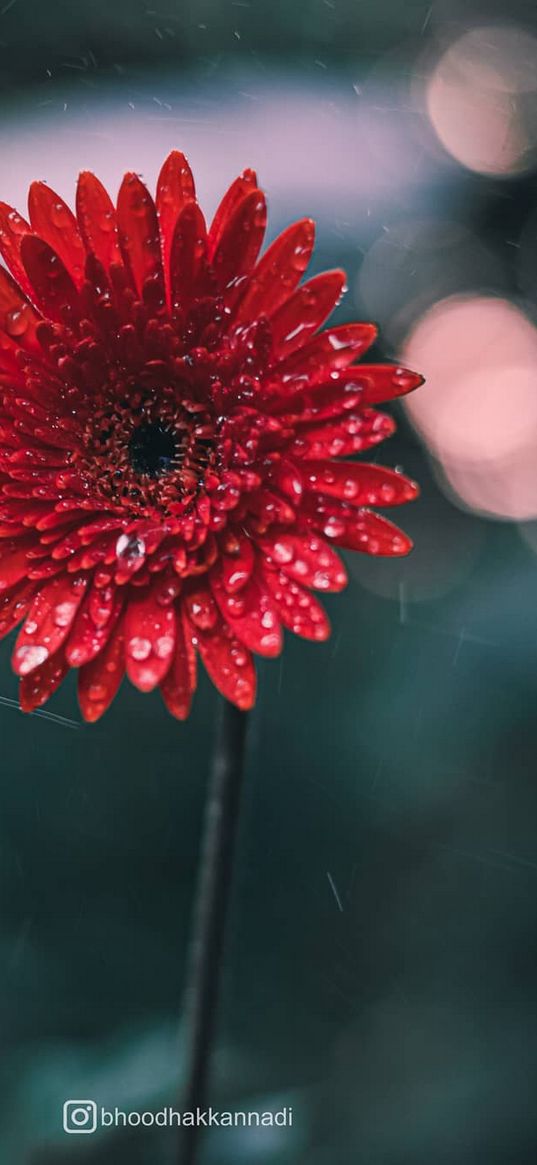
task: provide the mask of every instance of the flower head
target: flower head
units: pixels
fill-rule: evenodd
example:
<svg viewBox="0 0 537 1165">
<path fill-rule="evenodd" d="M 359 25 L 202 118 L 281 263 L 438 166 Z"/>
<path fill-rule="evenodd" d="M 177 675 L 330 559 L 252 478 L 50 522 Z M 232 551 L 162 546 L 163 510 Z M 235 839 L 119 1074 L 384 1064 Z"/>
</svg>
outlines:
<svg viewBox="0 0 537 1165">
<path fill-rule="evenodd" d="M 369 506 L 389 506 L 415 498 L 417 487 L 401 474 L 346 457 L 374 446 L 393 432 L 393 421 L 374 407 L 421 384 L 419 375 L 391 365 L 354 365 L 375 338 L 375 326 L 364 322 L 320 330 L 344 290 L 344 272 L 332 270 L 300 284 L 313 249 L 314 227 L 309 218 L 291 225 L 259 256 L 266 224 L 265 200 L 252 171 L 246 170 L 227 191 L 208 230 L 195 197 L 193 178 L 183 154 L 173 151 L 160 172 L 155 202 L 135 173 L 124 176 L 116 207 L 97 178 L 87 171 L 79 177 L 75 213 L 46 185 L 34 182 L 29 193 L 29 224 L 12 208 L 0 203 L 0 250 L 11 274 L 0 268 L 0 634 L 5 635 L 21 622 L 12 663 L 21 680 L 21 706 L 28 711 L 45 702 L 71 668 L 79 668 L 79 699 L 84 718 L 95 721 L 111 703 L 125 672 L 142 692 L 159 686 L 169 710 L 181 719 L 187 716 L 195 686 L 198 654 L 220 692 L 244 710 L 256 698 L 253 653 L 274 657 L 281 651 L 283 627 L 307 639 L 324 640 L 330 632 L 326 615 L 311 591 L 337 591 L 346 584 L 345 569 L 333 545 L 370 554 L 404 555 L 411 541 Z"/>
</svg>

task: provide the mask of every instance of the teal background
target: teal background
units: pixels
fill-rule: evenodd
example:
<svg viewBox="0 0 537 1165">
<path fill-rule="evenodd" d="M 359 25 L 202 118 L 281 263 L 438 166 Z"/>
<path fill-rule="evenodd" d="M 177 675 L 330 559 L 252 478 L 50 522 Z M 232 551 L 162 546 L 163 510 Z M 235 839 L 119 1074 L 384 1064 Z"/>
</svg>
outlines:
<svg viewBox="0 0 537 1165">
<path fill-rule="evenodd" d="M 441 492 L 423 449 L 398 408 L 399 432 L 378 454 L 383 464 L 400 464 L 423 484 L 423 498 L 399 516 L 417 542 L 411 560 L 372 562 L 349 556 L 350 588 L 327 602 L 334 629 L 329 643 L 315 646 L 289 638 L 281 661 L 260 664 L 260 698 L 251 722 L 245 802 L 227 947 L 211 1103 L 217 1108 L 294 1108 L 294 1129 L 260 1133 L 219 1131 L 206 1137 L 203 1165 L 531 1165 L 536 1150 L 536 847 L 537 562 L 515 526 L 466 514 Z M 61 1131 L 61 1107 L 67 1097 L 89 1097 L 108 1108 L 153 1109 L 177 1102 L 182 1069 L 180 1005 L 204 796 L 218 698 L 203 676 L 190 721 L 182 726 L 167 715 L 157 695 L 142 696 L 125 685 L 105 720 L 90 728 L 80 722 L 72 676 L 44 712 L 25 718 L 18 712 L 7 642 L 0 651 L 0 894 L 1 1160 L 12 1165 L 171 1165 L 176 1153 L 174 1133 L 138 1130 L 71 1138 Z M 353 83 L 382 60 L 387 86 L 405 70 L 406 55 L 428 35 L 429 3 L 196 4 L 167 4 L 161 12 L 144 3 L 40 4 L 22 0 L 2 12 L 0 39 L 3 165 L 7 185 L 33 175 L 33 132 L 46 131 L 51 171 L 86 144 L 91 165 L 118 109 L 139 108 L 140 162 L 153 131 L 147 112 L 155 96 L 173 106 L 168 141 L 200 156 L 222 188 L 231 177 L 222 161 L 222 125 L 236 138 L 247 105 L 258 102 L 270 128 L 273 94 L 301 96 L 310 130 L 331 101 L 337 122 Z M 364 251 L 394 207 L 403 219 L 435 197 L 451 216 L 476 229 L 497 261 L 485 278 L 492 293 L 506 293 L 514 284 L 506 242 L 535 203 L 535 176 L 494 181 L 433 167 L 408 190 L 390 179 L 381 197 L 362 202 L 323 170 L 323 132 L 320 128 L 317 188 L 305 191 L 295 170 L 281 176 L 273 202 L 272 233 L 292 217 L 316 211 L 319 243 L 314 270 L 343 263 L 349 271 L 350 294 L 338 312 L 341 320 L 364 316 L 355 281 Z M 438 19 L 455 25 L 464 11 L 456 2 L 439 5 Z M 495 19 L 501 6 L 483 2 L 471 11 Z M 513 13 L 531 22 L 532 6 L 514 3 Z M 375 359 L 394 355 L 378 344 Z M 361 144 L 349 141 L 349 160 Z"/>
</svg>

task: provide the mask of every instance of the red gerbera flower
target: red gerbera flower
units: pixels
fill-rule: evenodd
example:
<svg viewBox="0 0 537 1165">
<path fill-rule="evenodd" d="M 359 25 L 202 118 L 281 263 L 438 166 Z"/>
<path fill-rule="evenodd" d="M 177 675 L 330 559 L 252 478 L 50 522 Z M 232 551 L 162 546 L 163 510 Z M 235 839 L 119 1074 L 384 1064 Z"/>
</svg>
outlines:
<svg viewBox="0 0 537 1165">
<path fill-rule="evenodd" d="M 344 291 L 344 272 L 328 271 L 299 286 L 313 249 L 314 225 L 308 218 L 288 227 L 259 258 L 266 222 L 265 200 L 252 171 L 246 170 L 227 191 L 208 230 L 195 197 L 192 175 L 183 154 L 174 151 L 161 169 L 155 203 L 136 174 L 125 175 L 116 208 L 93 173 L 79 176 L 75 217 L 63 200 L 41 182 L 31 185 L 28 223 L 14 210 L 0 203 L 0 249 L 12 275 L 0 268 L 0 631 L 3 636 L 24 619 L 14 650 L 13 667 L 21 677 L 21 707 L 28 711 L 45 702 L 71 667 L 79 668 L 79 700 L 84 718 L 95 721 L 112 701 L 124 673 L 144 692 L 159 685 L 169 710 L 186 718 L 195 686 L 197 653 L 222 695 L 245 710 L 256 698 L 253 652 L 274 657 L 281 651 L 283 626 L 314 641 L 329 635 L 328 618 L 310 590 L 337 591 L 346 584 L 345 570 L 332 545 L 374 554 L 401 555 L 410 550 L 410 540 L 369 505 L 387 506 L 414 499 L 418 488 L 401 474 L 361 462 L 333 460 L 370 448 L 391 434 L 395 423 L 372 406 L 417 387 L 422 377 L 392 365 L 353 365 L 376 337 L 373 324 L 357 323 L 318 331 Z"/>
</svg>

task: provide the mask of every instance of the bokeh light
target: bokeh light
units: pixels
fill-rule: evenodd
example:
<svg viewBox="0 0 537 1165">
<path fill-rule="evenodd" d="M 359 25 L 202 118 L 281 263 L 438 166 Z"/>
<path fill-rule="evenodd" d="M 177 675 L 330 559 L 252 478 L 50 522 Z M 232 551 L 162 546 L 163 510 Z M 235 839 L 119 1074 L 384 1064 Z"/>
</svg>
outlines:
<svg viewBox="0 0 537 1165">
<path fill-rule="evenodd" d="M 435 131 L 443 146 L 452 157 L 471 170 L 485 174 L 505 175 L 518 173 L 534 164 L 537 135 L 537 39 L 523 30 L 513 26 L 484 26 L 471 29 L 449 46 L 435 66 L 427 84 L 426 95 L 427 111 Z"/>
<path fill-rule="evenodd" d="M 428 389 L 408 399 L 406 409 L 458 498 L 473 510 L 502 518 L 525 519 L 537 516 L 537 466 L 534 453 L 537 440 L 537 330 L 518 307 L 506 300 L 483 296 L 450 298 L 435 305 L 416 326 L 406 343 L 404 359 L 421 368 L 428 381 Z"/>
</svg>

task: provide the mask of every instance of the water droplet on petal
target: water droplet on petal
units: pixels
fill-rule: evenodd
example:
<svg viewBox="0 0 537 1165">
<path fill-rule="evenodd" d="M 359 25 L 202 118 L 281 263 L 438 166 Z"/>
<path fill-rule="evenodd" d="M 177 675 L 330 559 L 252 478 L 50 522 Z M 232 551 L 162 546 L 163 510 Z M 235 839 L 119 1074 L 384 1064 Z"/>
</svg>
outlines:
<svg viewBox="0 0 537 1165">
<path fill-rule="evenodd" d="M 293 547 L 282 541 L 277 541 L 272 548 L 272 556 L 277 563 L 282 564 L 289 563 L 293 558 Z"/>
<path fill-rule="evenodd" d="M 127 565 L 134 565 L 144 557 L 146 548 L 145 543 L 142 538 L 136 535 L 128 535 L 124 533 L 119 536 L 116 545 L 116 556 L 119 561 Z"/>
<path fill-rule="evenodd" d="M 180 591 L 180 584 L 178 580 L 170 580 L 164 584 L 157 592 L 156 597 L 157 603 L 161 606 L 167 606 L 171 604 L 178 595 Z"/>
<path fill-rule="evenodd" d="M 17 652 L 17 657 L 19 661 L 19 673 L 24 676 L 46 661 L 49 653 L 45 646 L 31 645 L 20 646 Z"/>
<path fill-rule="evenodd" d="M 101 229 L 106 232 L 109 232 L 113 230 L 115 225 L 115 217 L 113 212 L 110 210 L 100 215 L 99 221 L 99 225 Z"/>
<path fill-rule="evenodd" d="M 343 490 L 343 494 L 346 499 L 351 499 L 356 498 L 359 492 L 359 487 L 356 481 L 352 479 L 348 479 L 344 484 Z"/>
<path fill-rule="evenodd" d="M 326 536 L 332 538 L 340 537 L 345 533 L 346 527 L 346 523 L 341 519 L 333 516 L 328 519 L 324 525 L 323 530 Z"/>
<path fill-rule="evenodd" d="M 159 659 L 165 659 L 172 654 L 174 646 L 174 640 L 172 636 L 166 635 L 157 638 L 154 647 L 155 653 Z"/>
<path fill-rule="evenodd" d="M 22 335 L 27 331 L 29 322 L 29 307 L 23 304 L 20 308 L 14 309 L 6 313 L 4 324 L 5 330 L 11 337 L 17 337 Z"/>
<path fill-rule="evenodd" d="M 55 624 L 59 627 L 67 627 L 72 620 L 75 608 L 75 604 L 68 601 L 62 603 L 57 605 L 53 613 L 53 619 Z"/>
<path fill-rule="evenodd" d="M 151 643 L 148 639 L 140 637 L 134 637 L 128 642 L 127 649 L 132 658 L 138 661 L 142 661 L 148 658 L 151 653 Z"/>
<path fill-rule="evenodd" d="M 248 659 L 247 653 L 241 648 L 236 647 L 231 650 L 231 655 L 236 666 L 236 667 L 241 668 L 247 665 Z"/>
<path fill-rule="evenodd" d="M 416 382 L 416 376 L 404 368 L 397 368 L 393 375 L 393 382 L 396 387 L 404 389 L 406 388 L 410 389 Z"/>
<path fill-rule="evenodd" d="M 62 203 L 58 202 L 50 209 L 50 216 L 54 225 L 60 228 L 65 227 L 66 209 Z"/>
</svg>

